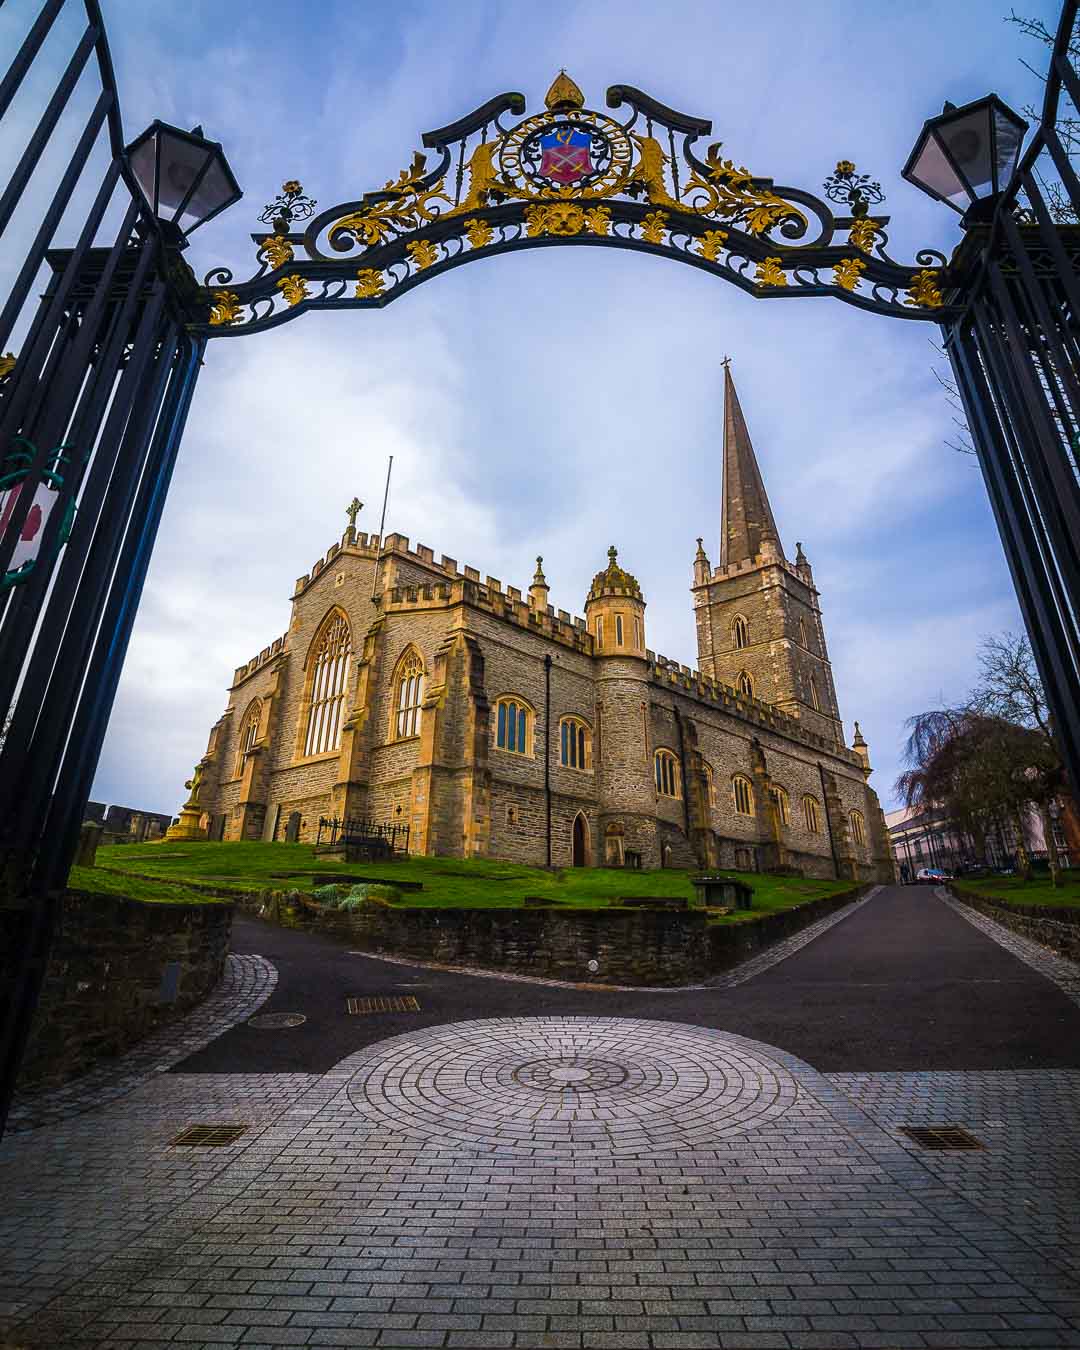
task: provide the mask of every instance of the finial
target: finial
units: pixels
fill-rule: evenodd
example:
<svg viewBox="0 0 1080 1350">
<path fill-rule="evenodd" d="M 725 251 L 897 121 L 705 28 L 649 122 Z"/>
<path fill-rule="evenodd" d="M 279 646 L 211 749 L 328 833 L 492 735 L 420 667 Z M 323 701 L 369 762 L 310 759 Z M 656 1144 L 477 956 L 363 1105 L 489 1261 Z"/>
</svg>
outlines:
<svg viewBox="0 0 1080 1350">
<path fill-rule="evenodd" d="M 805 564 L 807 560 L 803 552 L 801 541 L 797 541 L 796 547 L 797 549 L 796 560 L 796 565 Z"/>
<path fill-rule="evenodd" d="M 546 107 L 551 111 L 571 111 L 584 107 L 584 96 L 574 81 L 562 69 L 551 85 L 545 98 Z"/>
<path fill-rule="evenodd" d="M 546 579 L 543 572 L 543 557 L 539 554 L 536 559 L 536 570 L 533 579 L 533 586 L 537 585 L 546 586 Z"/>
<path fill-rule="evenodd" d="M 703 537 L 698 537 L 696 541 L 697 545 L 697 552 L 696 557 L 699 559 L 704 559 L 706 555 L 703 546 Z"/>
<path fill-rule="evenodd" d="M 350 529 L 355 530 L 356 518 L 362 508 L 362 503 L 355 495 L 350 504 L 346 509 L 346 513 L 349 517 Z"/>
<path fill-rule="evenodd" d="M 854 723 L 854 732 L 853 745 L 865 745 L 866 743 L 861 732 L 859 723 L 856 719 Z"/>
<path fill-rule="evenodd" d="M 616 548 L 613 544 L 608 550 L 609 565 L 614 566 L 617 560 L 617 552 Z"/>
<path fill-rule="evenodd" d="M 731 363 L 731 358 L 729 355 L 725 355 L 722 361 L 722 367 L 726 370 L 724 371 L 729 371 Z"/>
</svg>

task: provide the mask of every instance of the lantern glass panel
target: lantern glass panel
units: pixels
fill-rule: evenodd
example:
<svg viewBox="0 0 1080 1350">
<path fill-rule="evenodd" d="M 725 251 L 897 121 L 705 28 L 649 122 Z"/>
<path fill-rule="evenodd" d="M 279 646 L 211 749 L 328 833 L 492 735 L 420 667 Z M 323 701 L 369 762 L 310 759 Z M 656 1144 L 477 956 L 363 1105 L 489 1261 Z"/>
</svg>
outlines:
<svg viewBox="0 0 1080 1350">
<path fill-rule="evenodd" d="M 232 199 L 233 190 L 220 160 L 215 156 L 211 161 L 207 170 L 194 194 L 178 220 L 180 227 L 186 232 L 215 214 L 228 202 Z"/>
<path fill-rule="evenodd" d="M 206 165 L 211 153 L 207 146 L 192 143 L 183 139 L 166 134 L 161 137 L 161 149 L 157 204 L 158 214 L 163 217 L 175 219 L 175 213 Z M 193 207 L 195 197 L 185 210 L 185 217 L 199 218 Z"/>
<path fill-rule="evenodd" d="M 917 160 L 911 169 L 911 175 L 924 189 L 948 201 L 959 210 L 964 210 L 970 199 L 968 192 L 936 139 L 934 133 L 927 137 Z"/>
<path fill-rule="evenodd" d="M 965 115 L 938 126 L 933 133 L 934 139 L 939 141 L 966 182 L 971 199 L 975 199 L 987 195 L 994 188 L 995 166 L 991 141 L 991 109 L 984 104 Z"/>
</svg>

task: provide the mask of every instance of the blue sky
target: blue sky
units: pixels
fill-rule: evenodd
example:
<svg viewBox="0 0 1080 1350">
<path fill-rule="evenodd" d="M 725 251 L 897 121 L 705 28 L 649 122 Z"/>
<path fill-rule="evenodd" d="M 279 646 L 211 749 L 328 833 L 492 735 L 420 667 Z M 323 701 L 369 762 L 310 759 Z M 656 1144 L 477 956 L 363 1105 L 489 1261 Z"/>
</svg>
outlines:
<svg viewBox="0 0 1080 1350">
<path fill-rule="evenodd" d="M 934 373 L 933 328 L 870 316 L 827 299 L 769 304 L 679 264 L 614 250 L 548 249 L 488 260 L 421 287 L 382 312 L 308 315 L 268 335 L 211 343 L 94 790 L 97 799 L 174 812 L 236 667 L 286 629 L 291 585 L 341 532 L 353 493 L 366 503 L 359 526 L 376 530 L 387 454 L 396 455 L 389 527 L 524 589 L 541 552 L 555 605 L 580 614 L 589 580 L 612 542 L 645 591 L 649 647 L 696 665 L 689 583 L 696 535 L 716 562 L 720 514 L 721 358 L 728 354 L 786 550 L 800 539 L 816 571 L 846 734 L 859 718 L 877 770 L 872 780 L 888 808 L 908 715 L 964 694 L 973 678 L 978 637 L 1021 622 L 977 467 L 944 444 L 955 432 Z M 242 278 L 255 269 L 250 231 L 285 177 L 299 177 L 322 209 L 377 187 L 407 164 L 423 130 L 450 122 L 502 90 L 520 89 L 533 112 L 563 65 L 598 109 L 610 83 L 633 84 L 679 110 L 710 118 L 727 155 L 776 181 L 817 191 L 838 158 L 850 158 L 884 185 L 893 257 L 959 242 L 958 217 L 900 180 L 899 173 L 924 118 L 993 89 L 1018 109 L 1038 94 L 1019 57 L 1041 62 L 1043 53 L 1003 20 L 1009 6 L 996 0 L 898 5 L 880 0 L 776 0 L 770 6 L 620 3 L 373 3 L 104 0 L 129 140 L 156 116 L 223 141 L 245 199 L 193 237 L 188 257 L 198 275 L 221 263 Z M 0 47 L 37 6 L 10 0 L 0 15 Z M 1032 0 L 1020 9 L 1055 24 L 1056 4 Z M 58 65 L 71 22 L 50 39 Z"/>
</svg>

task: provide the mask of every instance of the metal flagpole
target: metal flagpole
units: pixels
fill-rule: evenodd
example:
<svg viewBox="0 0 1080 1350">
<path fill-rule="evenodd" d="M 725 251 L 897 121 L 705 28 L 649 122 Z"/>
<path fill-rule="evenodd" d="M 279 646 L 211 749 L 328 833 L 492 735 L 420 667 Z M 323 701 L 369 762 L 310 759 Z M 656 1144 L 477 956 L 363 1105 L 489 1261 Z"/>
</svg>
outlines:
<svg viewBox="0 0 1080 1350">
<path fill-rule="evenodd" d="M 390 482 L 393 460 L 393 455 L 390 455 L 384 493 L 384 499 L 380 524 L 379 539 L 379 547 L 373 579 L 371 598 L 374 602 L 377 591 L 377 586 L 383 548 L 384 534 Z"/>
</svg>

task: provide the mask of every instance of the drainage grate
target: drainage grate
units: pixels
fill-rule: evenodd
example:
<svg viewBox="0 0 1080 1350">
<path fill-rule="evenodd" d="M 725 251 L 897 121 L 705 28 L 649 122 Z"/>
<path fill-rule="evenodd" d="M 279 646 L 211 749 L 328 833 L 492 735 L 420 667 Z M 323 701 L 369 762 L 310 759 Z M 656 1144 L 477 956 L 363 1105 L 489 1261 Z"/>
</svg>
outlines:
<svg viewBox="0 0 1080 1350">
<path fill-rule="evenodd" d="M 306 1023 L 306 1015 L 285 1013 L 269 1013 L 252 1017 L 248 1021 L 248 1025 L 257 1029 L 280 1029 L 296 1027 Z"/>
<path fill-rule="evenodd" d="M 351 997 L 346 1000 L 347 1014 L 358 1015 L 387 1012 L 420 1012 L 420 1005 L 417 999 L 411 996 L 378 996 L 376 997 Z"/>
<path fill-rule="evenodd" d="M 170 1141 L 171 1146 L 209 1147 L 224 1146 L 233 1143 L 250 1127 L 245 1123 L 237 1124 L 206 1124 L 190 1126 Z"/>
<path fill-rule="evenodd" d="M 954 1125 L 899 1127 L 901 1133 L 907 1136 L 922 1147 L 931 1150 L 983 1150 L 986 1146 L 962 1127 Z"/>
</svg>

